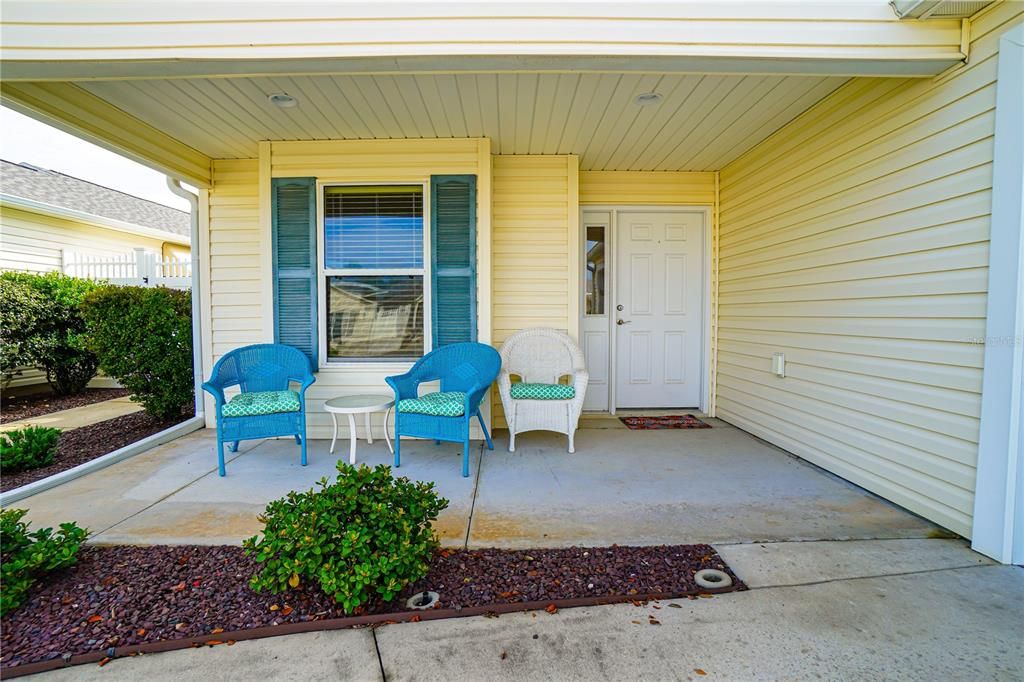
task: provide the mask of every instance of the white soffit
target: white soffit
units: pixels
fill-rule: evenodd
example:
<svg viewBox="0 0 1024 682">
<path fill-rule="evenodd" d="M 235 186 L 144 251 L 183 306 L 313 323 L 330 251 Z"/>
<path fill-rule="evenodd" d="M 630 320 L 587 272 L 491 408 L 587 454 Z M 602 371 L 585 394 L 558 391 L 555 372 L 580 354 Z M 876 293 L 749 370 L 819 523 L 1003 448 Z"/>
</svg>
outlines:
<svg viewBox="0 0 1024 682">
<path fill-rule="evenodd" d="M 495 154 L 578 154 L 583 170 L 717 170 L 743 153 L 847 81 L 842 77 L 760 75 L 617 73 L 496 73 L 388 75 L 333 75 L 192 79 L 81 81 L 77 85 L 212 158 L 255 158 L 258 140 L 297 140 L 489 137 Z M 298 106 L 284 110 L 269 103 L 268 95 L 284 92 L 298 99 Z M 654 106 L 637 106 L 636 96 L 655 91 L 664 97 Z"/>
</svg>

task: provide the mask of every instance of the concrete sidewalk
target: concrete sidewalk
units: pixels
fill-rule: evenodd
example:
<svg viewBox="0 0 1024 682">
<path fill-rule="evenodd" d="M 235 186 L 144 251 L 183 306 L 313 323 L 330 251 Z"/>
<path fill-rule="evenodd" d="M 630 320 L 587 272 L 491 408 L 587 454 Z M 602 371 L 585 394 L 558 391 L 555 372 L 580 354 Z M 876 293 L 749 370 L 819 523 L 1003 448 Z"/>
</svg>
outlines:
<svg viewBox="0 0 1024 682">
<path fill-rule="evenodd" d="M 121 397 L 42 415 L 0 425 L 0 432 L 15 430 L 29 425 L 42 426 L 67 430 L 78 428 L 140 411 L 144 408 L 138 403 L 132 402 L 128 396 Z"/>
<path fill-rule="evenodd" d="M 753 679 L 1020 680 L 1024 672 L 1024 649 L 1019 638 L 1024 622 L 1024 568 L 994 565 L 956 540 L 921 539 L 724 545 L 718 548 L 752 590 L 710 598 L 635 606 L 620 605 L 509 615 L 496 619 L 480 617 L 288 636 L 114 661 L 103 668 L 91 665 L 41 675 L 46 682 L 145 679 L 150 682 L 244 680 L 515 680 L 749 680 Z M 648 616 L 653 616 L 662 624 L 650 626 Z"/>
</svg>

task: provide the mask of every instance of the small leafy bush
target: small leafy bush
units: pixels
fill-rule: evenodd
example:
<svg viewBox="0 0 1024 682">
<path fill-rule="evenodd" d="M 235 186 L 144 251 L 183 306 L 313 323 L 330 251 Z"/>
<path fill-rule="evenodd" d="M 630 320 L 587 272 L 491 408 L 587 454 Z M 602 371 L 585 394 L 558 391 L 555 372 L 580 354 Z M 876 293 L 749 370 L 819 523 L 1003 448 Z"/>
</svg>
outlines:
<svg viewBox="0 0 1024 682">
<path fill-rule="evenodd" d="M 77 560 L 78 551 L 88 535 L 88 531 L 70 522 L 61 524 L 56 532 L 50 527 L 29 532 L 27 523 L 21 521 L 27 510 L 15 509 L 0 510 L 0 593 L 0 615 L 5 615 L 22 604 L 30 588 L 50 571 L 73 565 Z"/>
<path fill-rule="evenodd" d="M 362 464 L 358 468 L 339 461 L 337 480 L 331 484 L 326 477 L 319 482 L 319 490 L 312 489 L 303 493 L 293 491 L 283 498 L 270 503 L 261 519 L 265 525 L 263 535 L 247 539 L 242 545 L 263 567 L 250 583 L 253 589 L 278 593 L 309 583 L 318 586 L 351 614 L 375 596 L 387 601 L 394 599 L 406 585 L 426 575 L 431 557 L 438 545 L 431 523 L 448 504 L 448 500 L 438 497 L 432 483 L 412 482 L 406 478 L 392 478 L 390 467 L 382 465 L 372 469 Z"/>
<path fill-rule="evenodd" d="M 0 280 L 7 283 L 4 294 L 12 290 L 25 303 L 31 303 L 21 314 L 16 307 L 3 313 L 4 320 L 15 319 L 16 325 L 5 333 L 17 347 L 16 359 L 29 361 L 45 370 L 49 384 L 58 395 L 67 395 L 81 392 L 97 372 L 97 358 L 87 347 L 85 337 L 85 323 L 79 311 L 79 305 L 86 294 L 100 286 L 92 281 L 68 276 L 55 272 L 42 274 L 17 272 L 0 272 Z M 23 294 L 26 289 L 34 294 Z"/>
<path fill-rule="evenodd" d="M 133 400 L 141 403 L 149 414 L 164 419 L 180 416 L 183 409 L 194 401 L 191 302 L 190 292 L 165 288 L 107 286 L 91 292 L 82 303 L 82 312 L 87 324 L 90 348 L 97 354 L 102 370 L 130 391 Z"/>
<path fill-rule="evenodd" d="M 40 426 L 28 426 L 21 429 L 0 434 L 0 470 L 7 474 L 43 467 L 53 462 L 61 432 L 59 429 Z"/>
</svg>

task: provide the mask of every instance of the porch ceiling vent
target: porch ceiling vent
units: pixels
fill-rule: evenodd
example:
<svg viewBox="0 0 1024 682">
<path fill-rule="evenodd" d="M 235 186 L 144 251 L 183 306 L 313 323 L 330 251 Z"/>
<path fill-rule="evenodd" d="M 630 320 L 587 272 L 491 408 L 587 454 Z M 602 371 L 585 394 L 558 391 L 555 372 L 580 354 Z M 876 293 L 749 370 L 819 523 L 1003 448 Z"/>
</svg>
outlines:
<svg viewBox="0 0 1024 682">
<path fill-rule="evenodd" d="M 891 0 L 889 4 L 900 19 L 961 19 L 969 17 L 991 4 L 995 0 Z"/>
</svg>

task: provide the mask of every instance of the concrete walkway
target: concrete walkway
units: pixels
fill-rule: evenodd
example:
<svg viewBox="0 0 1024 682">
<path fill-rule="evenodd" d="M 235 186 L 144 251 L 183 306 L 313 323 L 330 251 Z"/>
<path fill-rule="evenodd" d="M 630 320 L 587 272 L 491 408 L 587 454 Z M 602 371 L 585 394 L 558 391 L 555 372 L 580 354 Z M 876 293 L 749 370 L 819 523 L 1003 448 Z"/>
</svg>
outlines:
<svg viewBox="0 0 1024 682">
<path fill-rule="evenodd" d="M 89 425 L 121 416 L 137 412 L 143 409 L 139 403 L 132 402 L 129 397 L 125 396 L 91 404 L 0 425 L 0 432 L 15 430 L 30 425 L 43 426 L 68 430 Z"/>
<path fill-rule="evenodd" d="M 516 547 L 587 545 L 905 538 L 924 538 L 937 532 L 930 523 L 724 423 L 712 420 L 716 428 L 685 431 L 631 431 L 624 429 L 582 429 L 577 434 L 577 454 L 566 454 L 564 438 L 542 432 L 523 435 L 514 454 L 507 452 L 507 438 L 499 431 L 494 452 L 474 448 L 469 479 L 460 475 L 461 447 L 414 440 L 403 444 L 403 464 L 396 474 L 435 483 L 439 492 L 451 502 L 435 526 L 445 546 Z M 348 453 L 329 454 L 327 441 L 310 441 L 308 467 L 299 466 L 297 445 L 287 440 L 245 442 L 228 462 L 226 478 L 216 476 L 215 436 L 204 429 L 120 463 L 20 501 L 32 521 L 50 526 L 72 518 L 93 531 L 96 543 L 234 544 L 262 529 L 257 517 L 268 502 L 292 490 L 308 490 L 323 476 L 334 477 L 336 461 Z M 359 462 L 392 463 L 384 443 L 359 444 Z"/>
<path fill-rule="evenodd" d="M 1020 633 L 1024 623 L 1024 568 L 993 565 L 955 540 L 925 539 L 723 545 L 718 549 L 752 589 L 747 592 L 642 606 L 620 605 L 502 616 L 498 619 L 480 617 L 296 635 L 114 661 L 103 668 L 92 665 L 45 674 L 47 682 L 145 679 L 151 682 L 243 680 L 515 680 L 773 680 L 777 679 L 1020 680 L 1024 671 Z M 662 625 L 647 624 L 653 615 Z"/>
</svg>

